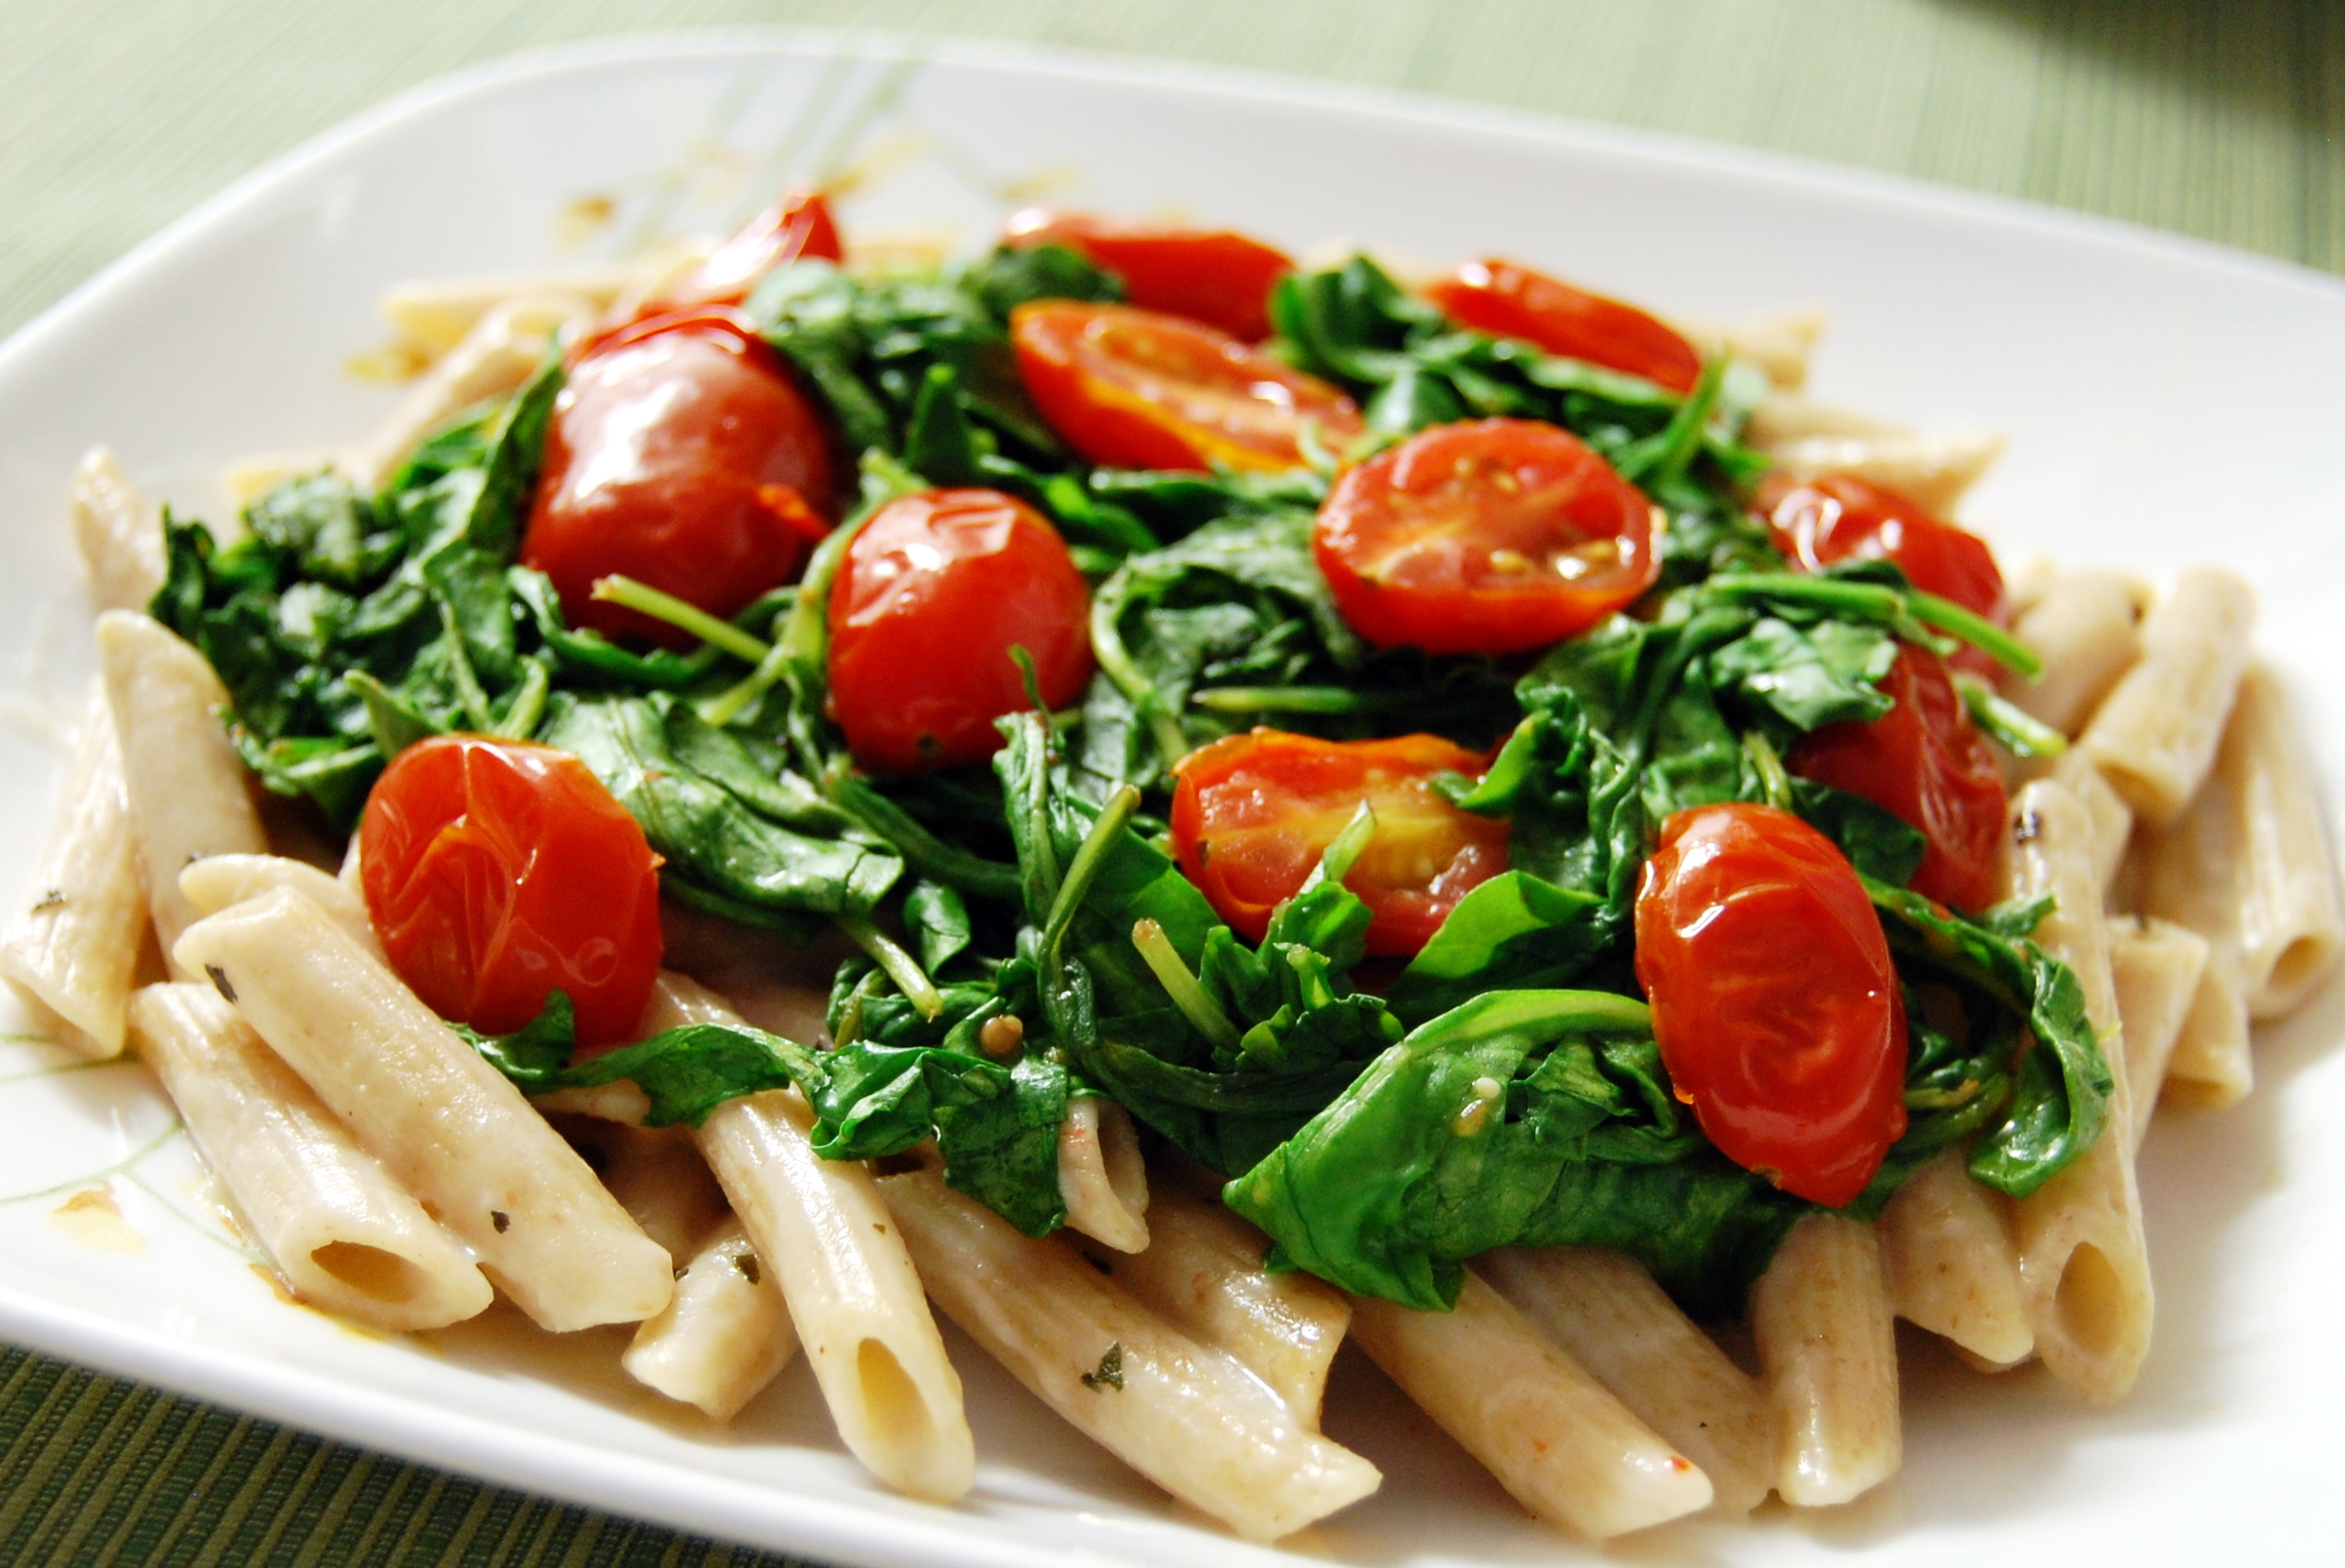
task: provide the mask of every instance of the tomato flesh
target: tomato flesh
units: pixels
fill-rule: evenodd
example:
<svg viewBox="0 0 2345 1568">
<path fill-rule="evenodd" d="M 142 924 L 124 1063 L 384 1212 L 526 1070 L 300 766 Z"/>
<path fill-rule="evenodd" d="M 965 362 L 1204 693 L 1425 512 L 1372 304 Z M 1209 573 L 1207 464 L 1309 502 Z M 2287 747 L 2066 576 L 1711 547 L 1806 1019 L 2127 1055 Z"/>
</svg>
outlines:
<svg viewBox="0 0 2345 1568">
<path fill-rule="evenodd" d="M 838 264 L 843 258 L 843 243 L 825 196 L 817 191 L 793 191 L 755 217 L 708 256 L 672 292 L 667 302 L 674 306 L 705 304 L 739 304 L 766 273 L 799 259 L 819 259 Z"/>
<path fill-rule="evenodd" d="M 1260 728 L 1200 747 L 1177 767 L 1171 821 L 1176 860 L 1226 923 L 1251 941 L 1261 942 L 1276 906 L 1295 895 L 1365 800 L 1375 814 L 1376 830 L 1344 881 L 1372 914 L 1366 945 L 1371 955 L 1406 957 L 1419 952 L 1464 894 L 1506 868 L 1507 825 L 1460 810 L 1430 787 L 1442 771 L 1478 777 L 1487 759 L 1437 737 L 1420 734 L 1384 740 L 1340 742 Z"/>
<path fill-rule="evenodd" d="M 1452 277 L 1433 282 L 1425 291 L 1432 304 L 1461 325 L 1496 336 L 1526 340 L 1544 351 L 1645 378 L 1681 395 L 1692 390 L 1702 374 L 1701 356 L 1680 334 L 1650 314 L 1626 303 L 1593 293 L 1518 264 L 1494 258 L 1466 261 Z"/>
<path fill-rule="evenodd" d="M 631 1039 L 658 972 L 662 953 L 656 856 L 640 828 L 580 759 L 553 747 L 453 734 L 426 739 L 399 753 L 369 796 L 360 829 L 361 882 L 372 925 L 398 975 L 440 1015 L 489 1033 L 513 1032 L 537 1016 L 555 988 L 570 994 L 582 1048 Z"/>
<path fill-rule="evenodd" d="M 1189 318 L 1253 343 L 1271 335 L 1267 296 L 1280 278 L 1295 269 L 1293 260 L 1279 249 L 1237 232 L 1034 208 L 1015 213 L 1004 227 L 1004 243 L 1021 247 L 1053 242 L 1076 251 L 1122 279 L 1130 305 Z"/>
<path fill-rule="evenodd" d="M 1537 648 L 1588 629 L 1641 595 L 1659 579 L 1662 520 L 1656 508 L 1579 439 L 1558 427 L 1527 420 L 1496 419 L 1433 427 L 1345 472 L 1320 510 L 1314 534 L 1315 556 L 1347 620 L 1372 643 L 1419 646 L 1431 652 L 1503 654 Z"/>
<path fill-rule="evenodd" d="M 1944 660 L 1930 650 L 1906 645 L 1880 687 L 1896 706 L 1879 720 L 1830 724 L 1800 739 L 1784 762 L 1798 776 L 1862 796 L 1924 833 L 1928 848 L 1909 885 L 1937 902 L 1973 912 L 1993 903 L 1996 890 L 1994 863 L 2006 817 L 2007 793 L 1996 759 L 1968 713 Z"/>
<path fill-rule="evenodd" d="M 1341 452 L 1365 429 L 1355 403 L 1334 386 L 1264 355 L 1226 332 L 1174 315 L 1123 305 L 1044 300 L 1019 305 L 1011 314 L 1011 333 L 1026 391 L 1049 424 L 1086 460 L 1104 466 L 1203 471 L 1219 466 L 1248 471 L 1288 470 L 1304 463 L 1300 443 L 1307 425 L 1330 452 Z"/>
<path fill-rule="evenodd" d="M 588 345 L 572 367 L 549 428 L 543 469 L 522 549 L 522 561 L 552 579 L 572 624 L 676 646 L 689 645 L 689 635 L 639 613 L 590 597 L 593 583 L 614 573 L 636 579 L 723 618 L 796 574 L 827 528 L 835 483 L 831 438 L 822 417 L 748 321 L 730 309 L 710 307 L 664 314 L 628 325 Z"/>
<path fill-rule="evenodd" d="M 983 760 L 1002 744 L 994 719 L 1031 706 L 1009 649 L 1021 646 L 1032 660 L 1041 697 L 1054 708 L 1078 697 L 1094 668 L 1088 633 L 1088 588 L 1059 536 L 1039 515 L 1013 497 L 984 489 L 950 489 L 907 495 L 887 504 L 856 534 L 828 604 L 831 707 L 859 764 L 876 771 L 895 773 Z"/>
<path fill-rule="evenodd" d="M 2009 625 L 2011 615 L 2006 587 L 1989 546 L 1974 534 L 1939 519 L 1897 493 L 1848 474 L 1831 474 L 1799 481 L 1778 473 L 1769 475 L 1759 488 L 1759 504 L 1783 555 L 1810 573 L 1845 560 L 1888 560 L 1900 568 L 1915 588 L 1947 599 L 1999 625 Z M 1954 658 L 1957 666 L 1992 676 L 1997 666 L 1983 651 L 1966 647 Z"/>
<path fill-rule="evenodd" d="M 1658 849 L 1643 869 L 1635 913 L 1637 975 L 1651 1001 L 1654 1033 L 1678 1098 L 1690 1103 L 1703 1130 L 1730 1159 L 1772 1180 L 1782 1190 L 1825 1206 L 1842 1207 L 1861 1193 L 1906 1125 L 1901 1093 L 1907 1044 L 1902 995 L 1878 918 L 1854 870 L 1827 838 L 1788 813 L 1763 805 L 1733 803 L 1680 810 L 1664 823 Z"/>
</svg>

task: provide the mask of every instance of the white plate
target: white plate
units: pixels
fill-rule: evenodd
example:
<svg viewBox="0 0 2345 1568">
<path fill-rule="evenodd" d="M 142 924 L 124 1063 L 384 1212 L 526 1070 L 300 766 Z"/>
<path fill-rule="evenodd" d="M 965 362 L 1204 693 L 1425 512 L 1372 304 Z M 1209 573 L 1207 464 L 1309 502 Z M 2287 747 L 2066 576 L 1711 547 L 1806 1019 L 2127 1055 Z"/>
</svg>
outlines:
<svg viewBox="0 0 2345 1568">
<path fill-rule="evenodd" d="M 871 178 L 843 206 L 856 231 L 928 229 L 973 245 L 1023 196 L 1118 211 L 1186 210 L 1306 249 L 1340 233 L 1430 256 L 1506 252 L 1653 305 L 1719 315 L 1820 300 L 1837 320 L 1815 375 L 1820 395 L 1921 425 L 1986 424 L 2011 433 L 2011 451 L 1968 515 L 2065 560 L 2158 568 L 2215 557 L 2245 570 L 2264 594 L 2263 644 L 2287 671 L 2331 778 L 2345 743 L 2345 472 L 2336 464 L 2345 291 L 2332 281 L 2208 248 L 1942 192 L 1567 125 L 1294 85 L 955 47 L 916 62 L 876 45 L 766 38 L 596 46 L 479 71 L 403 99 L 294 154 L 178 224 L 0 348 L 0 604 L 17 718 L 0 729 L 0 890 L 25 885 L 57 761 L 41 722 L 69 707 L 92 663 L 63 505 L 77 453 L 101 439 L 181 509 L 221 516 L 220 467 L 251 452 L 325 450 L 365 433 L 396 395 L 342 368 L 377 340 L 373 299 L 389 281 L 579 259 L 558 242 L 599 198 L 617 214 L 585 253 L 609 253 L 645 231 L 723 228 L 783 182 L 858 157 Z M 495 1323 L 420 1340 L 381 1339 L 281 1303 L 198 1200 L 194 1160 L 138 1067 L 57 1072 L 53 1048 L 0 1044 L 0 1336 L 321 1431 L 604 1508 L 843 1562 L 917 1564 L 1277 1562 L 1168 1505 L 957 1342 L 982 1461 L 977 1492 L 950 1511 L 888 1496 L 842 1453 L 802 1364 L 724 1433 L 671 1410 L 616 1372 L 611 1332 L 557 1343 Z M 2160 1297 L 2156 1347 L 2133 1399 L 2108 1413 L 2077 1409 L 2035 1372 L 1978 1379 L 1925 1350 L 1910 1361 L 1905 1474 L 1873 1498 L 1827 1517 L 1680 1527 L 1613 1550 L 1635 1561 L 1786 1562 L 1853 1547 L 1909 1565 L 2304 1557 L 2345 1525 L 2334 1432 L 2345 1397 L 2345 994 L 2336 989 L 2261 1043 L 2259 1094 L 2232 1112 L 2157 1126 L 2143 1177 Z M 1290 1544 L 1310 1556 L 1373 1565 L 1574 1560 L 1590 1554 L 1532 1523 L 1362 1364 L 1345 1368 L 1328 1426 L 1385 1468 L 1382 1494 Z M 111 1192 L 123 1224 L 53 1212 L 90 1188 Z"/>
</svg>

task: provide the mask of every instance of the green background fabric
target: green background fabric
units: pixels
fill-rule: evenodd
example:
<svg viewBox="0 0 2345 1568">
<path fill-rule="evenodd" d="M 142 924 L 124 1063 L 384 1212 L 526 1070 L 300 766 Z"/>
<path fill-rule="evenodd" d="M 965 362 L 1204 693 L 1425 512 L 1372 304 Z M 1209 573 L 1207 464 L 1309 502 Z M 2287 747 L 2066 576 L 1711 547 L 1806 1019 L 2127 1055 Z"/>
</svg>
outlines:
<svg viewBox="0 0 2345 1568">
<path fill-rule="evenodd" d="M 536 46 L 618 33 L 693 27 L 811 25 L 1003 39 L 1267 70 L 1575 116 L 1907 175 L 2127 219 L 2335 271 L 2345 266 L 2345 9 L 2309 0 L 0 0 L 0 334 L 16 328 L 148 234 L 256 166 L 358 110 L 450 69 Z M 785 1560 L 556 1505 L 342 1446 L 0 1348 L 0 1562 L 199 1565 L 779 1564 Z"/>
</svg>

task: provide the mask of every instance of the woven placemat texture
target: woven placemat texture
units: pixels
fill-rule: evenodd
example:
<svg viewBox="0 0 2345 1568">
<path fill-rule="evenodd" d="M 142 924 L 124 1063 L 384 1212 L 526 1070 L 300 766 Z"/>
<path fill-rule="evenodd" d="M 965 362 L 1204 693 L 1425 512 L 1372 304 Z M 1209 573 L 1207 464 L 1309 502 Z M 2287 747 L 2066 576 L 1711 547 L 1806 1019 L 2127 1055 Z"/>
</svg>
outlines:
<svg viewBox="0 0 2345 1568">
<path fill-rule="evenodd" d="M 0 334 L 15 328 L 136 242 L 237 177 L 346 116 L 442 72 L 524 48 L 632 30 L 786 24 L 946 33 L 1186 59 L 1430 93 L 1708 138 L 2047 201 L 2345 271 L 2345 11 L 2314 0 L 416 0 L 390 5 L 326 0 L 0 0 Z M 565 1507 L 355 1450 L 12 1350 L 0 1349 L 0 1564 L 213 1565 L 782 1565 L 786 1560 Z"/>
</svg>

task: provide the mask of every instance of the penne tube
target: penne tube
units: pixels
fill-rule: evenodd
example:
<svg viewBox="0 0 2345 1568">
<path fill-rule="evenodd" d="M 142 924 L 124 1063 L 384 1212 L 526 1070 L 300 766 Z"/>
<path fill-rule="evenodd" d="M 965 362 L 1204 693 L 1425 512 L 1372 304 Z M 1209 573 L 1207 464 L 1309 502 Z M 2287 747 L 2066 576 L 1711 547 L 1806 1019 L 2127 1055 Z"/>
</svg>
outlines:
<svg viewBox="0 0 2345 1568">
<path fill-rule="evenodd" d="M 2111 1403 L 2131 1388 L 2149 1349 L 2153 1306 L 2130 1137 L 2134 1115 L 2105 923 L 2095 882 L 2090 814 L 2073 793 L 2051 780 L 2028 784 L 2013 801 L 2002 880 L 2009 896 L 2031 898 L 2050 892 L 2057 903 L 2033 935 L 2039 946 L 2074 969 L 2115 1084 L 2106 1131 L 2093 1147 L 2014 1207 L 2014 1234 L 2037 1352 L 2055 1377 L 2093 1403 Z"/>
<path fill-rule="evenodd" d="M 2216 1110 L 2242 1099 L 2254 1086 L 2248 1009 L 2229 970 L 2211 947 L 2167 1061 L 2159 1102 L 2188 1110 Z"/>
<path fill-rule="evenodd" d="M 1879 437 L 1911 434 L 1905 428 L 1867 415 L 1814 402 L 1795 393 L 1778 392 L 1766 397 L 1754 408 L 1744 430 L 1744 442 L 1759 450 L 1770 450 L 1800 440 L 1818 437 Z"/>
<path fill-rule="evenodd" d="M 1289 1534 L 1374 1491 L 1382 1478 L 1371 1463 L 1308 1428 L 1282 1399 L 1235 1358 L 1204 1346 L 1166 1323 L 1062 1243 L 1029 1239 L 982 1205 L 946 1187 L 939 1173 L 922 1171 L 882 1178 L 879 1184 L 919 1265 L 921 1279 L 945 1313 L 1054 1411 L 1158 1485 L 1251 1540 L 1270 1541 Z"/>
<path fill-rule="evenodd" d="M 1308 1429 L 1318 1429 L 1327 1376 L 1351 1319 L 1351 1307 L 1340 1291 L 1303 1272 L 1271 1273 L 1263 1266 L 1269 1239 L 1220 1204 L 1175 1189 L 1156 1191 L 1150 1208 L 1149 1245 L 1145 1251 L 1121 1255 L 1097 1243 L 1082 1250 L 1143 1305 L 1201 1343 L 1234 1356 L 1277 1393 Z"/>
<path fill-rule="evenodd" d="M 387 289 L 379 304 L 380 314 L 392 328 L 400 346 L 429 361 L 453 351 L 493 310 L 516 301 L 552 296 L 576 299 L 591 310 L 604 310 L 624 291 L 636 284 L 641 264 L 630 262 L 544 272 L 404 282 Z"/>
<path fill-rule="evenodd" d="M 2022 710 L 2065 735 L 2076 737 L 2117 682 L 2141 657 L 2138 604 L 2134 587 L 2115 573 L 2075 572 L 2054 575 L 2012 624 L 2015 636 L 2040 656 L 2044 670 L 2033 682 L 2010 676 L 2003 681 L 2004 694 Z"/>
<path fill-rule="evenodd" d="M 1476 1268 L 1496 1291 L 1606 1386 L 1637 1417 L 1691 1458 L 1711 1480 L 1716 1512 L 1743 1515 L 1762 1502 L 1774 1483 L 1774 1438 L 1768 1407 L 1760 1386 L 1679 1310 L 1640 1263 L 1614 1250 L 1559 1247 L 1497 1250 L 1476 1260 Z"/>
<path fill-rule="evenodd" d="M 2132 1117 L 2127 1130 L 2138 1152 L 2160 1094 L 2173 1050 L 2195 1000 L 2210 951 L 2206 940 L 2187 929 L 2161 920 L 2112 916 L 2109 923 L 2113 988 L 2125 1040 Z"/>
<path fill-rule="evenodd" d="M 649 1128 L 605 1117 L 556 1124 L 582 1154 L 609 1192 L 645 1233 L 674 1259 L 691 1258 L 730 1215 L 726 1199 L 686 1127 Z M 532 1101 L 543 1112 L 548 1096 Z"/>
<path fill-rule="evenodd" d="M 1353 1338 L 1379 1368 L 1529 1511 L 1552 1523 L 1596 1540 L 1634 1531 L 1704 1510 L 1715 1498 L 1711 1479 L 1470 1270 L 1451 1312 L 1415 1312 L 1375 1298 L 1354 1297 Z"/>
<path fill-rule="evenodd" d="M 1758 366 L 1772 386 L 1792 393 L 1804 384 L 1813 350 L 1828 324 L 1828 313 L 1819 307 L 1798 307 L 1733 322 L 1718 322 L 1676 315 L 1667 322 L 1709 359 L 1729 354 Z"/>
<path fill-rule="evenodd" d="M 717 1422 L 728 1421 L 785 1368 L 798 1351 L 798 1341 L 780 1290 L 738 1220 L 726 1220 L 694 1254 L 677 1278 L 673 1298 L 661 1312 L 641 1325 L 620 1364 L 637 1380 L 677 1401 L 693 1404 Z"/>
<path fill-rule="evenodd" d="M 2238 578 L 2219 570 L 2199 568 L 2182 572 L 2151 604 L 2140 627 L 2141 659 L 2117 681 L 2081 735 L 2079 745 L 2146 824 L 2161 827 L 2173 822 L 2196 793 L 2212 762 L 2249 655 L 2248 636 L 2255 615 L 2252 591 Z"/>
<path fill-rule="evenodd" d="M 557 335 L 567 326 L 586 320 L 594 308 L 585 299 L 569 294 L 534 294 L 507 299 L 487 311 L 409 393 L 384 427 L 346 461 L 344 468 L 354 483 L 370 489 L 382 487 L 424 438 L 477 404 L 519 390 L 540 367 Z"/>
<path fill-rule="evenodd" d="M 277 888 L 287 888 L 304 896 L 363 948 L 381 960 L 383 952 L 362 897 L 341 880 L 303 862 L 275 855 L 221 854 L 191 863 L 179 874 L 180 889 L 198 917 L 211 915 Z"/>
<path fill-rule="evenodd" d="M 1066 1209 L 1065 1226 L 1120 1253 L 1139 1254 L 1150 1246 L 1150 1232 L 1146 1216 L 1151 1197 L 1133 1123 L 1123 1107 L 1101 1096 L 1087 1094 L 1070 1097 L 1058 1144 L 1059 1189 Z"/>
<path fill-rule="evenodd" d="M 1819 1210 L 1795 1223 L 1752 1292 L 1750 1319 L 1776 1427 L 1776 1490 L 1793 1506 L 1822 1506 L 1848 1502 L 1896 1473 L 1903 1458 L 1894 1324 L 1876 1227 Z"/>
<path fill-rule="evenodd" d="M 158 622 L 142 614 L 110 609 L 98 617 L 97 644 L 121 750 L 132 822 L 147 880 L 153 926 L 167 960 L 196 912 L 179 887 L 179 872 L 193 861 L 218 854 L 265 855 L 266 836 L 247 790 L 245 772 L 217 714 L 230 700 L 201 654 Z"/>
<path fill-rule="evenodd" d="M 1776 465 L 1794 478 L 1805 479 L 1828 473 L 1849 474 L 1893 491 L 1939 517 L 1951 516 L 1964 493 L 1981 477 L 2004 447 L 2004 438 L 1995 432 L 1967 430 L 1935 434 L 1818 435 L 1795 438 L 1765 451 Z"/>
<path fill-rule="evenodd" d="M 1894 1194 L 1878 1223 L 1883 1265 L 1894 1315 L 1949 1341 L 1976 1366 L 1997 1371 L 2016 1366 L 2033 1356 L 2035 1344 L 2013 1239 L 2009 1200 L 1970 1178 L 1963 1149 L 1951 1146 L 1922 1167 Z"/>
<path fill-rule="evenodd" d="M 203 974 L 377 1159 L 469 1246 L 492 1277 L 537 1324 L 553 1332 L 647 1319 L 665 1305 L 673 1289 L 669 1256 L 646 1237 L 571 1148 L 507 1081 L 377 960 L 301 894 L 281 887 L 195 923 L 180 941 L 176 958 L 191 973 Z"/>
<path fill-rule="evenodd" d="M 462 1244 L 433 1219 L 336 1120 L 307 1085 L 209 985 L 169 983 L 143 987 L 131 1001 L 130 1018 L 142 1055 L 162 1081 L 206 1163 L 232 1198 L 246 1228 L 297 1298 L 322 1309 L 400 1332 L 436 1328 L 473 1317 L 491 1305 L 493 1289 Z"/>
<path fill-rule="evenodd" d="M 86 706 L 61 795 L 26 898 L 0 935 L 0 976 L 57 1025 L 60 1041 L 96 1060 L 118 1056 L 125 1042 L 125 1012 L 149 928 L 148 899 L 133 838 L 130 806 L 112 713 L 102 686 L 97 686 Z"/>
<path fill-rule="evenodd" d="M 88 573 L 95 608 L 143 612 L 163 584 L 166 566 L 161 516 L 133 484 L 108 449 L 100 445 L 86 452 L 75 475 L 71 497 L 76 542 Z"/>
<path fill-rule="evenodd" d="M 925 1299 L 921 1276 L 867 1166 L 854 1162 L 822 1160 L 812 1149 L 813 1113 L 798 1090 L 786 1088 L 728 1101 L 711 1112 L 694 1134 L 701 1151 L 779 1286 L 844 1443 L 883 1481 L 912 1495 L 946 1502 L 974 1485 L 974 1444 L 964 1412 L 962 1388 Z M 728 1004 L 694 982 L 673 973 L 660 977 L 641 1026 L 648 1033 L 695 1021 L 738 1022 Z"/>
</svg>

